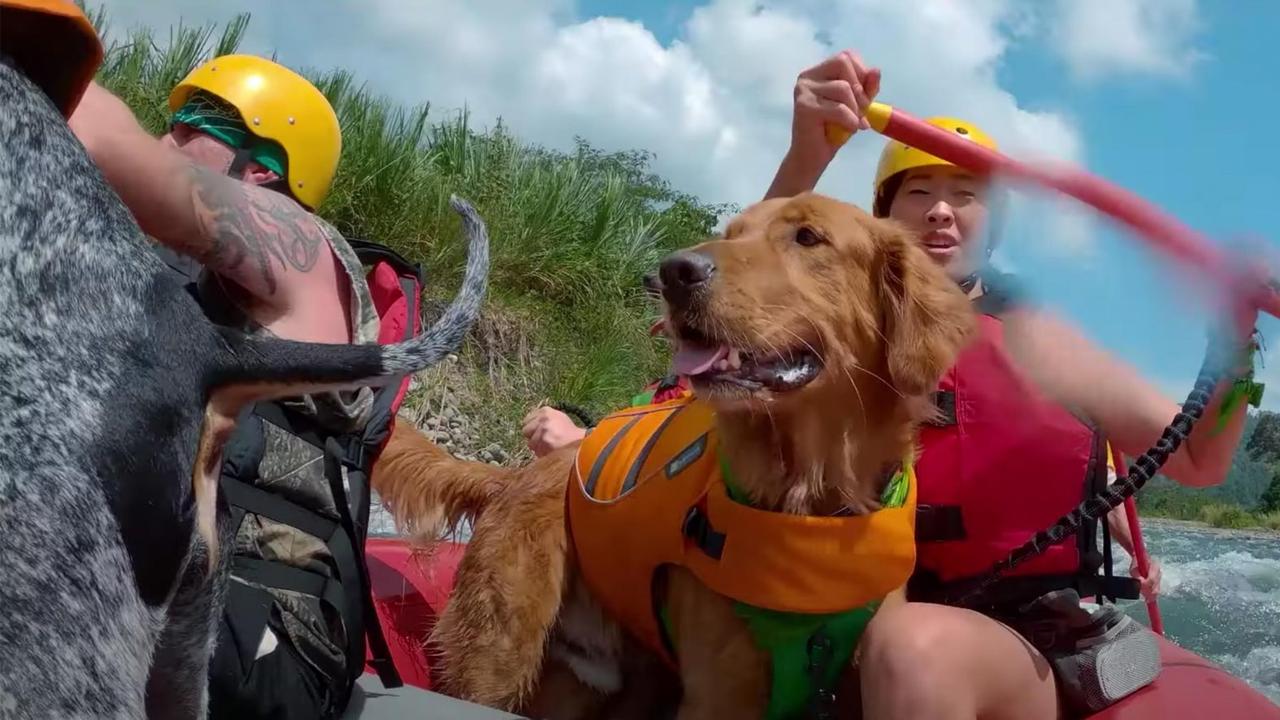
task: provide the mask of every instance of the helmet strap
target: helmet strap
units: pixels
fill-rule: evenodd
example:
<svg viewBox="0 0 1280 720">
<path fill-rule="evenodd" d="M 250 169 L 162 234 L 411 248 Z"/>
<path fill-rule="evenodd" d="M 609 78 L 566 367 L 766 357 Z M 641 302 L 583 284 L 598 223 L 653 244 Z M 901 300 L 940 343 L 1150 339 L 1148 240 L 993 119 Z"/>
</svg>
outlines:
<svg viewBox="0 0 1280 720">
<path fill-rule="evenodd" d="M 252 148 L 240 148 L 235 150 L 235 156 L 227 171 L 227 175 L 241 181 L 245 169 L 252 160 Z M 289 189 L 287 178 L 280 177 L 257 186 L 281 193 L 297 201 Z"/>
<path fill-rule="evenodd" d="M 240 180 L 244 171 L 252 159 L 252 151 L 248 148 L 237 148 L 235 152 L 234 158 L 227 171 L 227 175 Z"/>
<path fill-rule="evenodd" d="M 1004 190 L 996 190 L 989 195 L 987 217 L 985 225 L 985 249 L 986 261 L 990 260 L 1002 237 L 1005 223 L 1007 218 L 1008 192 Z"/>
</svg>

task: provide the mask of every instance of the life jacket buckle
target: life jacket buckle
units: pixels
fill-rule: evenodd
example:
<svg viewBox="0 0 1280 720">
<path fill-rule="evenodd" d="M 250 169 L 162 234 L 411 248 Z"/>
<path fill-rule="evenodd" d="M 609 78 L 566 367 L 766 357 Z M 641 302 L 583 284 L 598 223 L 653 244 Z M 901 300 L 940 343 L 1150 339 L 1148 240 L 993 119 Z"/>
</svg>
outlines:
<svg viewBox="0 0 1280 720">
<path fill-rule="evenodd" d="M 815 720 L 827 720 L 834 717 L 836 698 L 835 692 L 824 684 L 824 677 L 832 660 L 833 648 L 831 640 L 825 633 L 820 631 L 808 641 L 809 671 L 813 689 L 809 707 L 809 717 Z"/>
<path fill-rule="evenodd" d="M 694 505 L 689 508 L 682 523 L 681 530 L 682 534 L 691 541 L 708 556 L 714 559 L 719 560 L 723 552 L 726 535 L 715 531 L 712 527 L 709 520 L 701 507 Z"/>
</svg>

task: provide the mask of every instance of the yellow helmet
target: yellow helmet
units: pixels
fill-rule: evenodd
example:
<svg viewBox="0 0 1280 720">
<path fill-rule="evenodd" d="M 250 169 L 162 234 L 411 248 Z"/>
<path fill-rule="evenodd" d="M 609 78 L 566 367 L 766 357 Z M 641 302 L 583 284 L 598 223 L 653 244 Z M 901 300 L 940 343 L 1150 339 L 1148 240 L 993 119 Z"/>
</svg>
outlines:
<svg viewBox="0 0 1280 720">
<path fill-rule="evenodd" d="M 274 141 L 283 148 L 287 162 L 285 177 L 290 191 L 297 200 L 312 210 L 318 208 L 329 192 L 338 164 L 342 146 L 341 131 L 336 113 L 321 91 L 300 75 L 270 60 L 250 55 L 228 55 L 215 58 L 197 67 L 171 91 L 168 104 L 171 112 L 175 112 L 185 104 L 194 91 L 203 90 L 225 100 L 237 109 L 250 132 L 257 136 Z"/>
<path fill-rule="evenodd" d="M 69 117 L 75 109 L 103 59 L 103 48 L 95 30 L 83 11 L 71 0 L 0 0 L 0 47 L 15 60 L 16 66 L 47 94 L 65 117 Z"/>
<path fill-rule="evenodd" d="M 888 207 L 882 207 L 882 189 L 887 181 L 902 172 L 921 167 L 953 164 L 935 156 L 895 140 L 889 140 L 881 153 L 873 185 L 874 206 L 877 215 L 887 214 Z M 991 150 L 997 150 L 997 144 L 992 138 L 974 124 L 961 119 L 946 117 L 934 117 L 926 120 L 929 124 L 961 135 Z"/>
</svg>

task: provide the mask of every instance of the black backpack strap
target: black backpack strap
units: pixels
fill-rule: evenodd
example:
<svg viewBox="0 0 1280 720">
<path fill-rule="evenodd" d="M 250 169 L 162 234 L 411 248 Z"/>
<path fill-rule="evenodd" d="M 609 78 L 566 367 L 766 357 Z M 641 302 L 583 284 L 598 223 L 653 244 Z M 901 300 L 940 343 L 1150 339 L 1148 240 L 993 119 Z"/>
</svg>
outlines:
<svg viewBox="0 0 1280 720">
<path fill-rule="evenodd" d="M 344 610 L 340 585 L 331 578 L 283 563 L 238 556 L 232 559 L 232 572 L 243 580 L 276 589 L 299 593 L 320 598 L 340 612 Z"/>
<path fill-rule="evenodd" d="M 982 612 L 1008 613 L 1049 592 L 1073 587 L 1081 597 L 1136 599 L 1139 595 L 1136 582 L 1129 578 L 1101 575 L 1062 574 L 1056 575 L 1012 576 L 1002 578 L 983 591 L 980 602 L 970 608 Z M 949 582 L 941 582 L 934 573 L 918 568 L 909 581 L 908 596 L 911 601 L 924 602 L 947 603 L 949 598 L 961 597 L 980 582 L 980 578 L 961 579 Z"/>
<path fill-rule="evenodd" d="M 301 507 L 281 497 L 224 475 L 222 479 L 222 490 L 228 504 L 252 513 L 300 530 L 319 539 L 327 544 L 337 533 L 340 528 L 338 523 Z"/>
<path fill-rule="evenodd" d="M 254 414 L 271 423 L 288 433 L 302 439 L 321 451 L 325 450 L 326 444 L 325 438 L 314 422 L 303 416 L 289 410 L 280 403 L 272 402 L 258 402 L 253 409 Z"/>
<path fill-rule="evenodd" d="M 1092 594 L 1101 599 L 1108 599 L 1113 602 L 1119 599 L 1137 599 L 1140 595 L 1140 584 L 1136 579 L 1115 575 L 1109 523 L 1105 514 L 1100 520 L 1083 522 L 1077 535 L 1078 549 L 1081 560 L 1077 587 L 1082 597 Z M 1095 425 L 1093 440 L 1094 444 L 1084 488 L 1086 498 L 1106 492 L 1108 484 L 1107 447 L 1106 439 Z M 1101 534 L 1101 547 L 1099 547 L 1099 534 Z"/>
<path fill-rule="evenodd" d="M 330 438 L 326 444 L 325 461 L 325 474 L 338 507 L 341 522 L 347 533 L 363 547 L 366 536 L 369 500 L 368 473 L 364 466 L 365 455 L 361 450 L 359 456 L 353 457 L 339 445 L 336 439 Z M 370 661 L 386 688 L 401 687 L 403 683 L 393 662 L 376 611 L 366 562 L 362 556 L 349 559 L 356 572 L 357 592 L 348 595 L 349 602 L 361 609 L 362 640 L 367 639 L 372 656 Z M 357 506 L 361 521 L 358 528 L 351 514 L 351 505 L 343 485 L 342 465 L 348 468 L 347 479 L 353 494 L 363 501 Z M 364 664 L 364 642 L 359 645 L 359 663 Z"/>
<path fill-rule="evenodd" d="M 944 542 L 962 540 L 967 537 L 961 506 L 955 505 L 917 504 L 915 535 L 917 542 Z"/>
<path fill-rule="evenodd" d="M 247 511 L 297 529 L 324 542 L 331 555 L 338 574 L 336 578 L 327 577 L 282 563 L 239 557 L 233 558 L 233 571 L 245 579 L 269 587 L 306 593 L 323 599 L 342 615 L 348 634 L 347 661 L 350 680 L 354 683 L 365 663 L 365 638 L 369 637 L 374 656 L 373 662 L 386 688 L 403 686 L 391 660 L 372 601 L 371 590 L 364 558 L 357 548 L 363 547 L 363 534 L 358 534 L 351 519 L 348 497 L 343 489 L 341 468 L 330 452 L 325 453 L 325 473 L 340 519 L 335 521 L 303 508 L 281 497 L 226 476 L 222 477 L 222 490 L 233 512 L 233 521 L 237 524 Z M 362 482 L 357 478 L 349 478 L 354 485 Z"/>
</svg>

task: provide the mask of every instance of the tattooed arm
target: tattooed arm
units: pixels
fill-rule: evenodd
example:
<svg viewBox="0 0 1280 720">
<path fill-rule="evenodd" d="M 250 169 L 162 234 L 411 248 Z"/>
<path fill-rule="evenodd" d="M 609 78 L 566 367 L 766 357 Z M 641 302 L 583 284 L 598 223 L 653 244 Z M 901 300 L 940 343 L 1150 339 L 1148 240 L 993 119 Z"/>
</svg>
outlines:
<svg viewBox="0 0 1280 720">
<path fill-rule="evenodd" d="M 244 183 L 191 164 L 180 184 L 190 191 L 190 203 L 198 231 L 192 234 L 176 235 L 159 240 L 192 257 L 219 274 L 235 281 L 259 299 L 274 304 L 289 297 L 292 276 L 304 276 L 315 268 L 321 255 L 332 258 L 323 235 L 309 213 L 292 200 L 276 192 Z"/>
<path fill-rule="evenodd" d="M 201 166 L 174 147 L 149 135 L 138 123 L 126 105 L 97 84 L 93 84 L 70 120 L 71 127 L 146 233 L 176 251 L 191 256 L 222 277 L 237 284 L 261 306 L 254 316 L 263 325 L 278 325 L 287 315 L 307 324 L 307 315 L 314 319 L 344 318 L 336 261 L 319 226 L 304 208 L 280 193 L 240 181 Z"/>
</svg>

